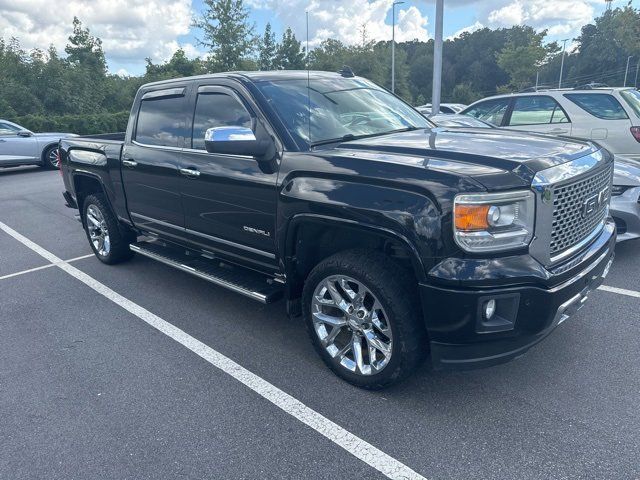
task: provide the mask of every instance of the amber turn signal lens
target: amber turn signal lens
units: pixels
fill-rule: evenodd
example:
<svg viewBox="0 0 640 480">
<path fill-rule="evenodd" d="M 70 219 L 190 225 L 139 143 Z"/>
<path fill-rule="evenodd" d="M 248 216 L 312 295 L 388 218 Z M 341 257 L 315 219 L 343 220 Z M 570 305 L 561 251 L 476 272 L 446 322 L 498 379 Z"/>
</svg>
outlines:
<svg viewBox="0 0 640 480">
<path fill-rule="evenodd" d="M 455 206 L 455 226 L 458 231 L 468 231 L 485 230 L 489 229 L 488 216 L 490 205 L 468 205 L 460 204 Z"/>
</svg>

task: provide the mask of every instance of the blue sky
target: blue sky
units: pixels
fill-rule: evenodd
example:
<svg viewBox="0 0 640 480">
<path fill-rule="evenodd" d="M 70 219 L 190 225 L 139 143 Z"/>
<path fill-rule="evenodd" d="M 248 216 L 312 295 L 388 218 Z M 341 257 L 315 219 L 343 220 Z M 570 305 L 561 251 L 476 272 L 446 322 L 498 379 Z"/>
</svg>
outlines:
<svg viewBox="0 0 640 480">
<path fill-rule="evenodd" d="M 17 37 L 25 48 L 47 48 L 52 44 L 62 53 L 70 33 L 73 16 L 78 16 L 91 31 L 102 39 L 110 71 L 115 73 L 136 75 L 143 72 L 146 56 L 159 63 L 169 58 L 180 46 L 192 57 L 206 54 L 195 40 L 200 33 L 190 27 L 192 15 L 198 15 L 204 8 L 202 0 L 0 0 L 0 33 L 4 38 Z M 262 33 L 267 22 L 271 22 L 278 36 L 289 25 L 300 40 L 305 37 L 305 10 L 310 11 L 310 34 L 312 46 L 327 38 L 335 38 L 347 43 L 360 42 L 363 23 L 371 40 L 391 39 L 391 0 L 244 0 L 251 13 L 251 21 L 255 23 L 257 33 Z M 602 13 L 606 7 L 605 0 L 445 0 L 444 37 L 453 37 L 464 31 L 484 27 L 495 28 L 523 24 L 549 30 L 549 41 L 577 37 L 580 27 Z M 400 41 L 418 38 L 424 40 L 432 37 L 435 0 L 407 0 L 396 8 L 397 16 L 396 38 Z M 613 7 L 625 5 L 628 0 L 613 0 Z"/>
</svg>

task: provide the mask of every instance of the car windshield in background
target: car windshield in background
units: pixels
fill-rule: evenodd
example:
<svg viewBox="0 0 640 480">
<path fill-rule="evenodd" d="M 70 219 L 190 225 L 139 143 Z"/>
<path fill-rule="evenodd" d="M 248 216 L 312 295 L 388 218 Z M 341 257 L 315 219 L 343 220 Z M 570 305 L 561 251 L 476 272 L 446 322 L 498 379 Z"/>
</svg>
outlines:
<svg viewBox="0 0 640 480">
<path fill-rule="evenodd" d="M 640 117 L 640 91 L 636 90 L 622 90 L 620 93 L 626 102 L 633 110 L 638 117 Z"/>
<path fill-rule="evenodd" d="M 290 131 L 304 143 L 314 145 L 406 130 L 427 128 L 431 125 L 425 118 L 407 104 L 388 92 L 365 80 L 357 79 L 312 79 L 308 87 L 307 80 L 287 80 L 258 83 L 258 87 Z M 309 120 L 309 108 L 312 114 Z"/>
</svg>

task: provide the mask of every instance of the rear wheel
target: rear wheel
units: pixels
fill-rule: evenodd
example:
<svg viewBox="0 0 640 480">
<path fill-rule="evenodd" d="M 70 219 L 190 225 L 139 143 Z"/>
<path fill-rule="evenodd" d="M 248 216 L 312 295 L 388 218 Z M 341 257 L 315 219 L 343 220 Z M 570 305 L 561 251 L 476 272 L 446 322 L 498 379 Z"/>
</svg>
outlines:
<svg viewBox="0 0 640 480">
<path fill-rule="evenodd" d="M 308 278 L 303 291 L 303 306 L 306 326 L 314 346 L 324 361 L 338 376 L 359 387 L 370 389 L 384 388 L 411 374 L 419 364 L 428 348 L 415 288 L 409 279 L 414 277 L 381 253 L 366 251 L 349 251 L 340 253 L 328 258 L 315 267 Z"/>
<path fill-rule="evenodd" d="M 45 150 L 43 154 L 43 167 L 47 169 L 59 169 L 58 145 L 52 145 Z"/>
<path fill-rule="evenodd" d="M 107 264 L 116 264 L 130 259 L 133 253 L 128 246 L 135 240 L 135 235 L 131 232 L 122 228 L 107 202 L 103 194 L 92 194 L 85 199 L 83 210 L 85 229 L 91 248 L 98 259 Z"/>
</svg>

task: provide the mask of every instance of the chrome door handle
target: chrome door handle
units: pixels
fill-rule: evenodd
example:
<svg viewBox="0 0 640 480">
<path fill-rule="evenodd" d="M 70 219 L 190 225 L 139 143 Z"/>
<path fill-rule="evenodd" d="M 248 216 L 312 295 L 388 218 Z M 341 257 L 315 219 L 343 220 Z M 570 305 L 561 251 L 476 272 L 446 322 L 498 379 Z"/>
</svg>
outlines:
<svg viewBox="0 0 640 480">
<path fill-rule="evenodd" d="M 188 177 L 199 177 L 201 173 L 197 170 L 189 168 L 180 168 L 179 170 L 180 174 L 181 174 Z"/>
<path fill-rule="evenodd" d="M 122 162 L 123 166 L 127 167 L 132 168 L 136 167 L 138 164 L 136 161 L 132 160 L 123 159 Z"/>
</svg>

